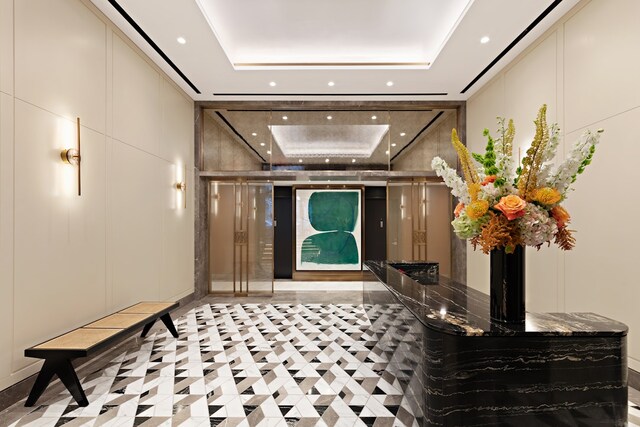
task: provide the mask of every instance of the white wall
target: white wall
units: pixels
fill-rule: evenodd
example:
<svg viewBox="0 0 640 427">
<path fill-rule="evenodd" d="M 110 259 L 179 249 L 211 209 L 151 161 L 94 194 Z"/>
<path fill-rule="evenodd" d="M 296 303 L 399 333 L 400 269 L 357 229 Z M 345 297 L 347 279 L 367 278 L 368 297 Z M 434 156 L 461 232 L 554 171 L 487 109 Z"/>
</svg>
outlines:
<svg viewBox="0 0 640 427">
<path fill-rule="evenodd" d="M 141 300 L 175 300 L 194 292 L 193 199 L 193 101 L 186 95 L 86 0 L 0 0 L 0 325 L 0 390 L 37 371 L 40 362 L 22 357 L 25 348 Z M 75 116 L 81 117 L 82 163 L 82 197 L 76 195 L 75 168 L 60 162 L 60 150 L 76 146 Z M 176 174 L 187 168 L 187 209 L 181 208 L 182 197 L 175 188 Z"/>
<path fill-rule="evenodd" d="M 576 230 L 577 247 L 572 251 L 564 253 L 556 248 L 527 249 L 527 308 L 532 311 L 593 311 L 623 322 L 629 326 L 629 366 L 640 372 L 640 316 L 636 305 L 640 298 L 637 258 L 640 228 L 635 225 L 640 169 L 637 165 L 640 153 L 637 125 L 640 121 L 640 57 L 637 53 L 640 45 L 640 3 L 636 0 L 594 0 L 582 2 L 528 49 L 469 99 L 467 106 L 467 145 L 475 152 L 483 151 L 486 141 L 482 136 L 482 128 L 496 129 L 495 117 L 499 115 L 514 119 L 516 127 L 516 149 L 528 147 L 534 133 L 533 121 L 540 105 L 547 102 L 549 122 L 557 121 L 566 137 L 559 153 L 565 152 L 585 129 L 605 129 L 592 164 L 578 180 L 565 205 L 572 215 L 572 229 Z M 488 293 L 488 257 L 469 248 L 468 255 L 468 284 Z"/>
</svg>

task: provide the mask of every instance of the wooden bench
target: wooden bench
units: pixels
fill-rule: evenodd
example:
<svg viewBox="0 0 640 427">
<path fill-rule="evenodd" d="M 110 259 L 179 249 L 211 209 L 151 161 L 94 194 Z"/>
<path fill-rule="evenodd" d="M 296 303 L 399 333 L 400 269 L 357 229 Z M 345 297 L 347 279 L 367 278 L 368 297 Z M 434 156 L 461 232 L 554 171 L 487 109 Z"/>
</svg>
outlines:
<svg viewBox="0 0 640 427">
<path fill-rule="evenodd" d="M 168 330 L 174 337 L 179 337 L 169 313 L 180 305 L 176 302 L 142 302 L 132 306 L 25 350 L 25 357 L 46 359 L 38 375 L 24 406 L 32 407 L 45 390 L 54 375 L 57 375 L 76 401 L 79 406 L 88 406 L 88 401 L 71 362 L 73 358 L 86 357 L 111 345 L 137 328 L 143 326 L 141 337 L 145 337 L 157 319 L 161 319 Z"/>
</svg>

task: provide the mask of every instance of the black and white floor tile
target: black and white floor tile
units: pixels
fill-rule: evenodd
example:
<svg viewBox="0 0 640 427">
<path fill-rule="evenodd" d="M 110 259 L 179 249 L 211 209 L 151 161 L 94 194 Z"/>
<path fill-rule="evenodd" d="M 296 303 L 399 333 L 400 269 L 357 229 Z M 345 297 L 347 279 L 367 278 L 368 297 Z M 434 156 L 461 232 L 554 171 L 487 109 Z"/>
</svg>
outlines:
<svg viewBox="0 0 640 427">
<path fill-rule="evenodd" d="M 403 391 L 404 383 L 388 373 L 385 352 L 377 349 L 377 338 L 368 333 L 370 324 L 362 305 L 340 304 L 212 304 L 198 307 L 175 321 L 181 338 L 175 339 L 168 333 L 160 332 L 148 336 L 138 350 L 126 352 L 111 360 L 106 369 L 96 371 L 81 380 L 90 403 L 88 407 L 78 407 L 66 391 L 36 407 L 11 425 L 16 426 L 231 426 L 376 426 L 414 426 L 418 424 Z M 640 421 L 640 407 L 630 406 L 630 425 Z"/>
<path fill-rule="evenodd" d="M 388 363 L 383 354 L 372 351 L 376 344 L 375 338 L 367 334 L 369 322 L 362 306 L 347 304 L 326 305 L 320 304 L 213 304 L 196 308 L 175 321 L 181 338 L 176 339 L 163 332 L 148 337 L 139 350 L 122 354 L 110 362 L 109 366 L 81 380 L 91 405 L 79 408 L 66 392 L 36 408 L 12 425 L 20 426 L 304 426 L 413 426 L 417 424 L 398 381 L 380 375 Z"/>
</svg>

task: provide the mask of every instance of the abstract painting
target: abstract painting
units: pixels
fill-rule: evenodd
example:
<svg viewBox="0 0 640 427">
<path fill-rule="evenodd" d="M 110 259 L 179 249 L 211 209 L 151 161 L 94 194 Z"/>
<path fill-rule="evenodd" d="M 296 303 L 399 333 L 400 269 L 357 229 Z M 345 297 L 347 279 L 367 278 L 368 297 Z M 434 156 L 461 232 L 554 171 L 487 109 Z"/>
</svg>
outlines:
<svg viewBox="0 0 640 427">
<path fill-rule="evenodd" d="M 354 271 L 361 270 L 361 226 L 361 189 L 296 189 L 296 270 L 349 270 Z"/>
</svg>

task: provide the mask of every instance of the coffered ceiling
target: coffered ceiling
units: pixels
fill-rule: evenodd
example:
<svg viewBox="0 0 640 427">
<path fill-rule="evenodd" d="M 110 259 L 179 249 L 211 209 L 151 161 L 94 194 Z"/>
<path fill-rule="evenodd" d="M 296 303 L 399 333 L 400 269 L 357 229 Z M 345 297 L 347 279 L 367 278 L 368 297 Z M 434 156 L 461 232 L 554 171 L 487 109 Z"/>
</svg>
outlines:
<svg viewBox="0 0 640 427">
<path fill-rule="evenodd" d="M 578 0 L 325 0 L 153 0 L 90 0 L 103 12 L 195 100 L 310 99 L 464 100 L 572 7 Z"/>
</svg>

